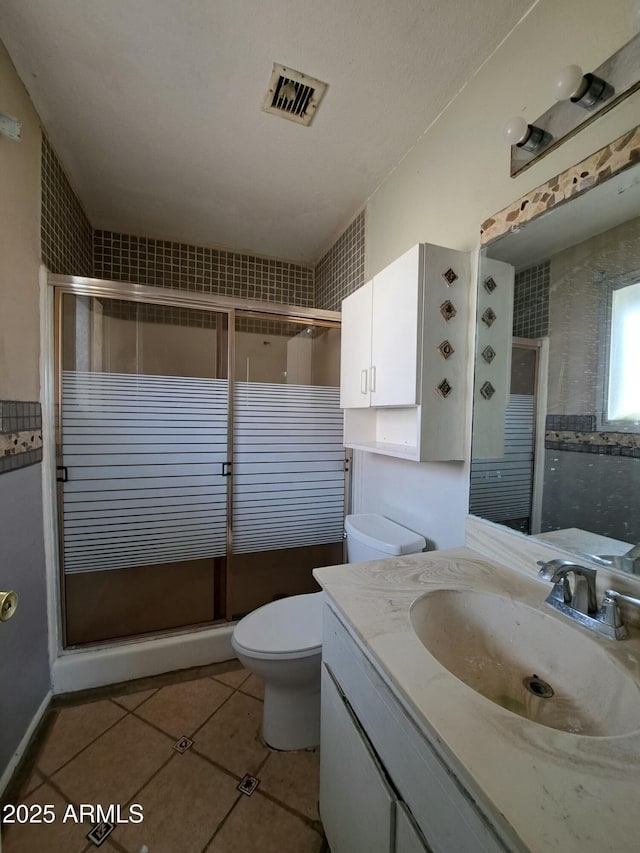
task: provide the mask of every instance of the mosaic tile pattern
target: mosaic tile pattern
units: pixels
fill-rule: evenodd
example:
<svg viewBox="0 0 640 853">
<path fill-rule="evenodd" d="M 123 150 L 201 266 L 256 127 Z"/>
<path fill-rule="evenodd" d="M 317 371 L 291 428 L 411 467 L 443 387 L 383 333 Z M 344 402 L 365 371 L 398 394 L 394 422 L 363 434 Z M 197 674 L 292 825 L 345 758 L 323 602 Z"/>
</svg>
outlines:
<svg viewBox="0 0 640 853">
<path fill-rule="evenodd" d="M 353 221 L 318 263 L 315 267 L 315 307 L 327 310 L 340 310 L 343 299 L 364 284 L 365 242 L 365 214 L 363 210 Z"/>
<path fill-rule="evenodd" d="M 43 262 L 51 272 L 58 274 L 89 276 L 93 275 L 93 229 L 56 156 L 44 132 L 42 136 L 41 221 L 41 248 Z"/>
<path fill-rule="evenodd" d="M 486 245 L 519 225 L 531 220 L 554 207 L 572 198 L 601 183 L 630 166 L 640 161 L 640 125 L 575 165 L 534 189 L 485 221 L 481 227 L 481 245 Z"/>
<path fill-rule="evenodd" d="M 195 291 L 293 305 L 312 306 L 314 294 L 314 273 L 312 268 L 290 262 L 218 249 L 124 234 L 98 229 L 94 230 L 94 277 L 110 280 Z"/>
<path fill-rule="evenodd" d="M 536 338 L 547 335 L 549 331 L 549 305 L 550 265 L 549 260 L 521 271 L 516 273 L 514 283 L 513 335 L 525 338 Z"/>
<path fill-rule="evenodd" d="M 619 456 L 640 459 L 640 434 L 627 432 L 597 431 L 597 417 L 592 414 L 547 414 L 545 424 L 545 449 L 550 450 L 559 450 L 611 456 Z"/>
<path fill-rule="evenodd" d="M 40 402 L 0 401 L 0 474 L 26 467 L 42 461 L 42 419 Z"/>
</svg>

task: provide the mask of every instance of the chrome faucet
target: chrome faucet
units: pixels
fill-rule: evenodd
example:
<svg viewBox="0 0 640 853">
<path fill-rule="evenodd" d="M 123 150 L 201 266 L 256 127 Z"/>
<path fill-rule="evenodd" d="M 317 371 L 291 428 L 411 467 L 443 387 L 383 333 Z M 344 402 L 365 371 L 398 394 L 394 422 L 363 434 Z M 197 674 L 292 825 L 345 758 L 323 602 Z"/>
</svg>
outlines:
<svg viewBox="0 0 640 853">
<path fill-rule="evenodd" d="M 555 559 L 546 562 L 538 561 L 540 568 L 538 576 L 554 584 L 552 590 L 545 601 L 545 603 L 587 628 L 611 639 L 621 640 L 628 637 L 628 629 L 624 625 L 618 604 L 618 600 L 640 608 L 640 599 L 610 590 L 605 590 L 602 606 L 598 608 L 596 592 L 596 569 L 579 565 L 568 560 Z M 569 573 L 574 575 L 574 584 L 572 590 L 568 577 Z"/>
</svg>

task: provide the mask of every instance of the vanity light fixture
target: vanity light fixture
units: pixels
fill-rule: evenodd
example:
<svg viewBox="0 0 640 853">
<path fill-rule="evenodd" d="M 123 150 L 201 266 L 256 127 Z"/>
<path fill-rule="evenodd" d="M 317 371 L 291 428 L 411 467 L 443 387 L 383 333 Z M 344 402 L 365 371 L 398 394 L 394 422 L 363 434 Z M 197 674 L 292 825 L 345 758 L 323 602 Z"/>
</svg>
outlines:
<svg viewBox="0 0 640 853">
<path fill-rule="evenodd" d="M 504 141 L 510 145 L 514 145 L 527 151 L 536 152 L 540 150 L 544 144 L 550 141 L 550 137 L 540 128 L 534 125 L 529 124 L 523 116 L 514 116 L 506 122 L 503 128 L 503 135 Z"/>
<path fill-rule="evenodd" d="M 596 68 L 586 75 L 578 65 L 568 65 L 559 72 L 553 81 L 553 95 L 557 100 L 540 116 L 533 118 L 531 125 L 522 117 L 513 118 L 504 126 L 503 137 L 510 145 L 510 175 L 514 177 L 551 152 L 558 148 L 561 144 L 640 89 L 640 33 L 637 34 Z M 575 109 L 576 103 L 582 109 Z M 632 26 L 637 27 L 637 19 Z"/>
<path fill-rule="evenodd" d="M 604 80 L 593 73 L 584 74 L 579 65 L 571 64 L 562 69 L 553 81 L 552 91 L 554 98 L 558 101 L 564 101 L 569 100 L 587 110 L 592 110 L 614 93 L 613 87 Z"/>
</svg>

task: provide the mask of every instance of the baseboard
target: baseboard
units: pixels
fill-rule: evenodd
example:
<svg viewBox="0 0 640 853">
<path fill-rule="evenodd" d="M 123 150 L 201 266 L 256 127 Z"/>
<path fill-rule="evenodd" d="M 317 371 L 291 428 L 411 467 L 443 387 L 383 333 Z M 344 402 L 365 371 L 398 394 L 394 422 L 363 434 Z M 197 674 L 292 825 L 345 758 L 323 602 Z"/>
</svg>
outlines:
<svg viewBox="0 0 640 853">
<path fill-rule="evenodd" d="M 52 698 L 52 691 L 48 691 L 32 719 L 18 747 L 0 777 L 0 800 L 3 797 L 9 783 L 41 721 L 48 708 Z"/>
<path fill-rule="evenodd" d="M 128 642 L 96 649 L 71 651 L 62 654 L 52 663 L 52 682 L 54 695 L 61 694 L 133 680 L 177 670 L 231 660 L 236 657 L 231 644 L 233 625 L 223 626 L 153 639 Z"/>
</svg>

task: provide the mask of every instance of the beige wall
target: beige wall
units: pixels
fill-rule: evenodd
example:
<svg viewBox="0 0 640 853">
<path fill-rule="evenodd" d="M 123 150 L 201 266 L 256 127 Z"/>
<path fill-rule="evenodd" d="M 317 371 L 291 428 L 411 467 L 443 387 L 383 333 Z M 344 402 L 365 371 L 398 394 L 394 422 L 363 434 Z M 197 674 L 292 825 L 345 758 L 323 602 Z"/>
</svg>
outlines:
<svg viewBox="0 0 640 853">
<path fill-rule="evenodd" d="M 38 400 L 40 395 L 39 366 L 39 296 L 38 273 L 40 258 L 40 161 L 41 133 L 38 117 L 4 47 L 0 41 L 0 111 L 17 117 L 22 123 L 22 139 L 18 143 L 0 135 L 0 400 Z"/>
<path fill-rule="evenodd" d="M 640 116 L 640 91 L 514 180 L 509 177 L 509 151 L 501 136 L 503 124 L 511 116 L 521 114 L 532 122 L 552 105 L 551 86 L 554 75 L 568 63 L 579 63 L 585 71 L 592 70 L 630 38 L 631 0 L 561 0 L 542 0 L 509 36 L 369 200 L 367 207 L 366 278 L 370 277 L 416 242 L 427 241 L 469 251 L 478 246 L 480 223 L 534 187 L 587 156 L 637 124 Z"/>
</svg>

